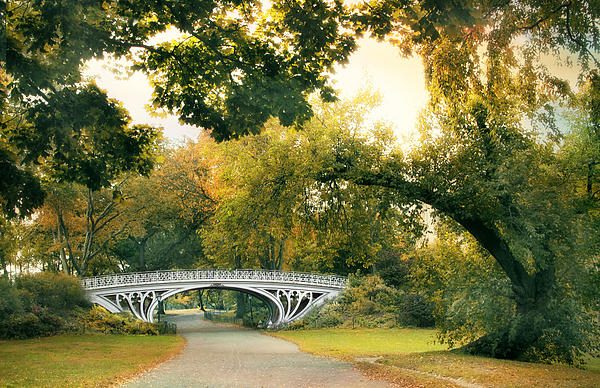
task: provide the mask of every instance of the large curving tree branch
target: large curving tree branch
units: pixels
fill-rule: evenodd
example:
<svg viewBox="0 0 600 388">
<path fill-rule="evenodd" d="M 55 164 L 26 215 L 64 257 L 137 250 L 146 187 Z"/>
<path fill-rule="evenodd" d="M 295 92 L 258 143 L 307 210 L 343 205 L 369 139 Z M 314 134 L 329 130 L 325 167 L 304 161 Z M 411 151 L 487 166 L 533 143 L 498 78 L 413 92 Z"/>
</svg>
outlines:
<svg viewBox="0 0 600 388">
<path fill-rule="evenodd" d="M 500 266 L 511 282 L 512 288 L 517 306 L 517 311 L 523 314 L 535 309 L 548 302 L 555 274 L 555 269 L 553 265 L 549 265 L 545 268 L 539 269 L 534 273 L 529 273 L 510 247 L 507 241 L 502 235 L 498 227 L 484 216 L 462 208 L 460 202 L 446 198 L 445 194 L 423 186 L 420 182 L 409 180 L 398 170 L 384 167 L 379 170 L 355 170 L 351 167 L 341 167 L 332 172 L 322 174 L 318 179 L 322 181 L 337 179 L 344 179 L 362 186 L 376 186 L 390 189 L 397 193 L 407 201 L 426 204 L 451 218 L 467 230 L 478 242 L 485 249 L 490 253 Z"/>
</svg>

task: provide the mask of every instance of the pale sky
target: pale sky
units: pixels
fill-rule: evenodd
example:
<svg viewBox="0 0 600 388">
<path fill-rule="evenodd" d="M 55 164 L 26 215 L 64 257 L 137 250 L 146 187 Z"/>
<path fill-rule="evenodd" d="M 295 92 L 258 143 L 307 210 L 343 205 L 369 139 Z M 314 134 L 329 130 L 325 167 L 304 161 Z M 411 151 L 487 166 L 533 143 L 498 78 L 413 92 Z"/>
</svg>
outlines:
<svg viewBox="0 0 600 388">
<path fill-rule="evenodd" d="M 397 137 L 401 139 L 413 133 L 417 115 L 425 105 L 427 98 L 421 61 L 417 58 L 406 59 L 401 57 L 398 50 L 389 44 L 371 39 L 362 39 L 358 50 L 351 56 L 348 64 L 337 68 L 334 78 L 341 97 L 354 95 L 361 87 L 369 84 L 380 91 L 383 97 L 382 105 L 375 113 L 376 117 L 393 123 Z M 109 97 L 118 99 L 129 112 L 134 122 L 164 127 L 164 136 L 175 142 L 188 138 L 196 138 L 200 131 L 198 128 L 180 124 L 174 115 L 164 118 L 154 117 L 149 114 L 146 107 L 150 103 L 152 90 L 144 74 L 137 72 L 127 78 L 120 77 L 106 68 L 112 64 L 107 60 L 89 62 L 85 75 L 95 80 L 100 88 L 107 90 Z"/>
</svg>

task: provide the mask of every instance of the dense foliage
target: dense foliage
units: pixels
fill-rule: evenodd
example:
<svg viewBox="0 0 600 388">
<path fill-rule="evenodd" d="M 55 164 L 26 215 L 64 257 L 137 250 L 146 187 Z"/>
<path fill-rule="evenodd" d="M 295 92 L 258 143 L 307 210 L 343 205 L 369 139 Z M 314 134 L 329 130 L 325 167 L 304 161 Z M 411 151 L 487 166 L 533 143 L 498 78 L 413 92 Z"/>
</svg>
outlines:
<svg viewBox="0 0 600 388">
<path fill-rule="evenodd" d="M 9 339 L 21 339 L 54 335 L 66 332 L 82 332 L 91 330 L 107 334 L 142 334 L 153 335 L 169 333 L 174 333 L 174 326 L 163 323 L 149 323 L 136 319 L 129 314 L 114 315 L 99 306 L 92 307 L 80 282 L 77 278 L 60 273 L 42 272 L 29 275 L 23 275 L 18 277 L 12 282 L 5 277 L 0 277 L 0 292 L 4 295 L 0 299 L 0 338 Z"/>
<path fill-rule="evenodd" d="M 274 121 L 269 123 L 262 133 L 220 145 L 213 149 L 222 155 L 218 171 L 220 185 L 225 192 L 212 217 L 203 230 L 206 256 L 220 266 L 273 269 L 288 269 L 345 274 L 372 266 L 382 249 L 414 244 L 415 238 L 409 234 L 418 224 L 402 215 L 410 214 L 411 209 L 393 206 L 393 200 L 387 191 L 374 188 L 362 188 L 350 182 L 322 182 L 317 179 L 332 157 L 331 151 L 342 141 L 375 142 L 376 153 L 392 147 L 393 138 L 390 127 L 382 123 L 368 123 L 369 112 L 379 102 L 379 96 L 364 91 L 354 99 L 326 105 L 315 104 L 320 115 L 305 124 L 302 131 L 285 128 Z"/>
<path fill-rule="evenodd" d="M 447 12 L 454 13 L 456 9 L 426 5 L 433 13 L 420 19 L 400 43 L 403 48 L 417 51 L 423 58 L 431 100 L 420 121 L 421 139 L 409 153 L 398 152 L 373 158 L 369 145 L 348 141 L 338 148 L 336 161 L 323 179 L 344 178 L 357 184 L 389 188 L 397 194 L 399 203 L 432 207 L 439 217 L 447 217 L 469 233 L 494 259 L 509 282 L 509 308 L 500 320 L 488 320 L 490 327 L 465 326 L 465 332 L 478 339 L 466 348 L 475 353 L 504 358 L 574 362 L 581 359 L 587 349 L 583 340 L 587 336 L 594 345 L 597 318 L 592 318 L 598 306 L 589 308 L 583 296 L 584 285 L 574 272 L 584 273 L 597 258 L 597 250 L 588 261 L 579 247 L 590 247 L 598 205 L 594 189 L 597 185 L 594 156 L 583 166 L 584 174 L 578 174 L 573 165 L 566 165 L 557 150 L 564 146 L 563 135 L 571 130 L 558 125 L 555 108 L 573 97 L 568 84 L 546 68 L 539 58 L 558 47 L 568 48 L 579 53 L 581 75 L 588 86 L 584 90 L 586 103 L 579 112 L 594 129 L 596 82 L 594 50 L 598 48 L 598 8 L 584 1 L 578 9 L 572 1 L 553 9 L 541 2 L 491 4 L 474 2 L 463 6 L 464 18 L 436 19 Z M 365 27 L 382 36 L 400 32 L 413 17 L 410 5 L 379 2 L 376 8 L 363 7 Z M 587 195 L 581 190 L 583 182 L 587 185 Z M 585 25 L 576 25 L 574 20 L 585 21 Z"/>
<path fill-rule="evenodd" d="M 0 338 L 27 338 L 52 335 L 66 331 L 79 330 L 77 319 L 90 305 L 86 297 L 85 292 L 77 279 L 66 275 L 43 272 L 33 275 L 24 275 L 19 277 L 12 283 L 4 277 L 0 278 L 0 290 L 3 296 L 0 300 Z"/>
<path fill-rule="evenodd" d="M 441 227 L 436 242 L 411 254 L 412 268 L 411 276 L 419 289 L 435 307 L 434 312 L 441 340 L 453 346 L 466 345 L 466 350 L 473 352 L 490 333 L 497 333 L 497 327 L 511 326 L 518 316 L 514 300 L 511 296 L 510 280 L 491 256 L 477 244 L 473 237 L 456 227 L 452 228 L 447 224 Z M 561 268 L 559 272 L 558 292 L 551 305 L 551 311 L 528 323 L 530 331 L 540 330 L 544 333 L 529 348 L 525 357 L 546 362 L 577 362 L 586 354 L 596 354 L 598 346 L 597 309 L 588 307 L 581 279 L 576 279 L 582 274 L 575 274 L 577 268 L 572 264 L 567 268 Z M 505 351 L 510 338 L 493 338 L 498 355 Z M 574 358 L 570 359 L 564 356 L 569 354 Z"/>
<path fill-rule="evenodd" d="M 434 323 L 433 309 L 431 305 L 422 294 L 416 292 L 406 285 L 400 289 L 386 285 L 378 275 L 370 275 L 366 276 L 352 275 L 349 279 L 348 286 L 339 298 L 311 312 L 299 321 L 290 324 L 290 329 L 309 328 L 338 327 L 364 327 L 368 328 L 381 327 L 403 327 L 407 326 L 432 327 Z"/>
<path fill-rule="evenodd" d="M 333 98 L 326 74 L 337 61 L 343 61 L 355 46 L 353 33 L 340 30 L 348 24 L 341 2 L 274 3 L 267 15 L 262 13 L 260 1 L 181 1 L 150 2 L 75 0 L 17 0 L 0 2 L 0 14 L 2 21 L 0 56 L 1 125 L 0 164 L 7 177 L 0 185 L 0 203 L 5 213 L 11 216 L 26 216 L 43 203 L 44 194 L 39 181 L 38 167 L 57 179 L 83 183 L 93 191 L 105 186 L 119 173 L 130 169 L 146 175 L 152 166 L 151 150 L 158 132 L 147 126 L 133 126 L 124 110 L 95 85 L 82 77 L 82 65 L 88 60 L 108 55 L 130 57 L 137 68 L 149 73 L 155 88 L 154 98 L 156 106 L 177 113 L 181 121 L 212 129 L 214 138 L 224 139 L 257 132 L 269 116 L 277 116 L 285 124 L 304 121 L 311 115 L 310 105 L 306 101 L 308 94 L 318 90 L 326 100 Z M 170 29 L 177 29 L 181 34 L 176 40 L 150 45 L 147 40 Z"/>
<path fill-rule="evenodd" d="M 150 323 L 135 318 L 129 314 L 113 314 L 99 306 L 93 306 L 86 314 L 80 317 L 80 324 L 83 325 L 85 330 L 91 330 L 106 334 L 121 334 L 144 335 L 175 334 L 176 329 L 175 325 L 164 322 Z"/>
</svg>

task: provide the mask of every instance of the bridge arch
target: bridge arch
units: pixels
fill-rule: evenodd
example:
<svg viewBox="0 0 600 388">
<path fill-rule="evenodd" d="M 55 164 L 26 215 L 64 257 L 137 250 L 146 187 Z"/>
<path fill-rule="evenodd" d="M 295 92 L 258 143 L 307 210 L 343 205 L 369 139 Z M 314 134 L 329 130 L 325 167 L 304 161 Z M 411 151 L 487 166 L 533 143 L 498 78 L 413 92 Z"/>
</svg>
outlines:
<svg viewBox="0 0 600 388">
<path fill-rule="evenodd" d="M 270 309 L 271 313 L 271 322 L 276 322 L 284 306 L 277 306 L 278 301 L 273 298 L 270 294 L 261 293 L 244 288 L 240 288 L 224 286 L 217 287 L 210 285 L 196 287 L 192 286 L 186 288 L 171 290 L 160 295 L 160 300 L 165 300 L 170 297 L 186 291 L 190 291 L 204 289 L 221 289 L 242 292 L 251 295 L 260 299 L 266 303 Z M 153 313 L 158 307 L 159 300 L 157 297 L 151 304 L 148 309 L 148 318 L 153 317 Z"/>
<path fill-rule="evenodd" d="M 281 327 L 301 318 L 312 308 L 338 296 L 346 286 L 346 278 L 332 275 L 278 271 L 252 270 L 223 270 L 203 269 L 195 270 L 159 271 L 117 274 L 83 279 L 82 284 L 86 290 L 90 301 L 100 305 L 113 313 L 129 311 L 138 318 L 149 322 L 153 322 L 153 313 L 160 301 L 178 293 L 195 289 L 218 288 L 240 291 L 256 295 L 267 302 L 271 307 L 272 315 L 267 327 L 274 328 Z"/>
</svg>

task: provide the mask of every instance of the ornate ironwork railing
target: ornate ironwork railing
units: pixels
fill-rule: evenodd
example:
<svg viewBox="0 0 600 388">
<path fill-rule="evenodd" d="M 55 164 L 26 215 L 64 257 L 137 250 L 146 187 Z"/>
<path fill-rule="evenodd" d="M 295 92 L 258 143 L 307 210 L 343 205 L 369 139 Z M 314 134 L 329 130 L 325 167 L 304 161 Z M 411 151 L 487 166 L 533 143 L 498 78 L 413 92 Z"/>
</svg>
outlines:
<svg viewBox="0 0 600 388">
<path fill-rule="evenodd" d="M 153 271 L 145 272 L 125 273 L 101 276 L 82 279 L 82 286 L 88 290 L 124 285 L 139 285 L 161 283 L 172 283 L 199 280 L 219 281 L 224 280 L 239 280 L 264 281 L 278 283 L 290 283 L 308 285 L 328 286 L 342 289 L 346 287 L 347 278 L 340 276 L 311 273 L 292 272 L 268 270 L 243 270 L 193 269 L 187 270 Z"/>
</svg>

